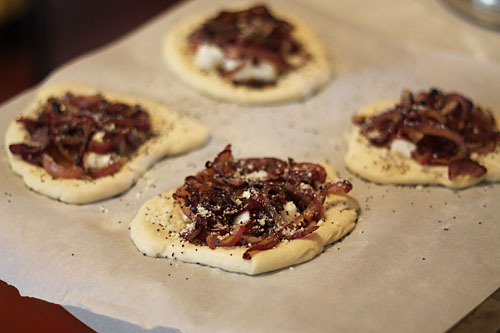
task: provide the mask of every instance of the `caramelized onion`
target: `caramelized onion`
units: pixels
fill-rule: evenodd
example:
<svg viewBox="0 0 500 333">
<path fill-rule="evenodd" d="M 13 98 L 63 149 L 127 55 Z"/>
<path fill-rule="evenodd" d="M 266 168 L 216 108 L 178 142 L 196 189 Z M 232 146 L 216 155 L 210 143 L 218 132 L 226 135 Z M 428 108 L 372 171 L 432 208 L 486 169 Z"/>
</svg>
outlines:
<svg viewBox="0 0 500 333">
<path fill-rule="evenodd" d="M 111 153 L 116 151 L 117 146 L 116 142 L 112 141 L 102 142 L 90 141 L 88 147 L 88 151 L 97 153 L 98 154 L 104 154 Z"/>
<path fill-rule="evenodd" d="M 247 259 L 247 260 L 251 259 L 251 253 L 257 251 L 261 251 L 271 249 L 277 245 L 280 241 L 280 240 L 277 235 L 271 235 L 257 243 L 252 245 L 252 246 L 245 251 L 243 255 L 243 259 Z"/>
<path fill-rule="evenodd" d="M 275 158 L 253 158 L 234 160 L 229 144 L 223 151 L 216 156 L 213 162 L 206 162 L 206 168 L 195 175 L 186 177 L 185 183 L 172 195 L 188 218 L 190 226 L 180 235 L 187 241 L 196 243 L 207 244 L 210 248 L 238 246 L 248 246 L 242 258 L 250 259 L 253 252 L 266 250 L 272 248 L 282 240 L 290 240 L 304 237 L 317 229 L 317 222 L 323 217 L 323 204 L 326 196 L 330 194 L 347 194 L 353 186 L 349 182 L 340 180 L 325 184 L 326 172 L 322 166 L 312 163 L 298 163 L 290 159 L 286 162 Z M 242 212 L 249 215 L 241 225 L 239 217 Z"/>
<path fill-rule="evenodd" d="M 322 189 L 321 190 L 321 194 L 324 198 L 328 195 L 344 195 L 348 193 L 352 190 L 352 185 L 349 181 L 341 179 L 337 179 L 339 180 L 332 181 L 324 185 Z"/>
<path fill-rule="evenodd" d="M 119 160 L 103 168 L 98 169 L 94 169 L 92 168 L 88 169 L 88 174 L 93 178 L 98 178 L 112 175 L 120 170 L 123 164 L 123 160 Z"/>
<path fill-rule="evenodd" d="M 97 178 L 110 175 L 118 171 L 123 165 L 124 158 L 128 158 L 143 143 L 151 136 L 150 115 L 139 106 L 115 103 L 111 103 L 99 95 L 74 95 L 68 92 L 61 98 L 49 98 L 43 106 L 37 119 L 33 119 L 21 117 L 16 120 L 25 127 L 30 136 L 30 141 L 26 143 L 13 144 L 8 147 L 12 153 L 19 156 L 26 162 L 40 166 L 47 166 L 48 172 L 55 176 L 60 173 L 62 178 L 72 178 L 68 176 Z M 88 152 L 93 152 L 97 154 L 117 154 L 121 160 L 101 169 L 86 169 L 83 164 L 83 156 Z M 92 139 L 96 133 L 106 133 L 103 142 L 97 142 Z M 42 158 L 43 154 L 49 155 L 50 159 Z"/>
<path fill-rule="evenodd" d="M 473 161 L 469 159 L 457 159 L 450 162 L 448 169 L 449 177 L 450 180 L 453 180 L 457 177 L 461 175 L 468 175 L 472 177 L 477 178 L 484 176 L 487 172 L 486 168 Z"/>
<path fill-rule="evenodd" d="M 212 249 L 214 249 L 217 247 L 231 247 L 237 244 L 238 242 L 241 238 L 245 230 L 245 225 L 237 225 L 231 234 L 221 239 L 218 238 L 216 234 L 211 234 L 207 237 L 206 241 L 208 246 Z"/>
<path fill-rule="evenodd" d="M 57 178 L 63 178 L 67 179 L 76 178 L 80 178 L 83 176 L 84 172 L 82 168 L 77 166 L 71 166 L 69 167 L 58 164 L 47 154 L 43 154 L 42 161 L 44 169 L 51 175 Z"/>
<path fill-rule="evenodd" d="M 485 168 L 470 160 L 471 153 L 484 154 L 495 150 L 500 139 L 500 133 L 497 128 L 494 117 L 491 113 L 476 106 L 468 99 L 456 93 L 445 94 L 436 89 L 432 89 L 428 92 L 420 92 L 415 95 L 408 91 L 403 91 L 399 104 L 383 113 L 371 117 L 363 116 L 353 116 L 353 122 L 361 128 L 361 133 L 374 145 L 389 148 L 393 139 L 405 139 L 415 144 L 417 148 L 412 154 L 413 158 L 420 164 L 439 165 L 447 165 L 449 169 L 449 179 L 454 179 L 456 174 L 468 174 L 472 177 L 481 177 Z"/>
<path fill-rule="evenodd" d="M 293 26 L 286 22 L 275 18 L 265 6 L 256 6 L 245 10 L 232 12 L 224 11 L 203 23 L 199 28 L 192 32 L 188 39 L 191 48 L 195 53 L 199 46 L 205 43 L 219 47 L 227 58 L 241 62 L 238 67 L 227 70 L 221 67 L 217 70 L 222 76 L 230 79 L 238 72 L 244 68 L 247 63 L 254 64 L 264 61 L 271 62 L 280 74 L 295 67 L 288 63 L 287 58 L 291 56 L 300 57 L 303 62 L 307 61 L 311 56 L 303 50 L 301 45 L 292 37 Z M 260 87 L 275 83 L 273 81 L 261 81 L 254 79 L 243 80 L 234 80 L 233 83 L 256 87 Z"/>
</svg>

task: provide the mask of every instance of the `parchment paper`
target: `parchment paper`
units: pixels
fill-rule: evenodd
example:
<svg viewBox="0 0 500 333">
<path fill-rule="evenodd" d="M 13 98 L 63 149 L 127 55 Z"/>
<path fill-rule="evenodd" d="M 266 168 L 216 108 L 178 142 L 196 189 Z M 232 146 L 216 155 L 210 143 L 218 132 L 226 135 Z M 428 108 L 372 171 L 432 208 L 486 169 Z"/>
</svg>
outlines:
<svg viewBox="0 0 500 333">
<path fill-rule="evenodd" d="M 77 60 L 55 72 L 47 82 L 79 81 L 102 88 L 160 101 L 209 124 L 213 130 L 210 144 L 194 152 L 162 160 L 129 191 L 118 197 L 85 206 L 65 205 L 29 191 L 8 167 L 4 151 L 0 158 L 0 279 L 15 285 L 22 294 L 66 305 L 76 306 L 150 328 L 159 325 L 189 332 L 266 332 L 373 331 L 438 332 L 447 329 L 497 288 L 500 284 L 500 226 L 496 207 L 500 198 L 500 185 L 482 185 L 460 191 L 437 187 L 382 186 L 365 182 L 347 172 L 344 166 L 345 136 L 350 124 L 350 116 L 365 104 L 378 99 L 398 98 L 401 88 L 426 89 L 433 86 L 460 91 L 482 104 L 500 110 L 500 96 L 498 92 L 500 69 L 498 64 L 477 61 L 454 53 L 432 51 L 414 44 L 399 44 L 370 34 L 335 18 L 321 7 L 298 1 L 280 1 L 280 6 L 311 24 L 328 46 L 336 72 L 329 85 L 318 94 L 304 101 L 269 107 L 243 107 L 217 102 L 201 95 L 178 82 L 169 74 L 160 57 L 160 43 L 164 32 L 175 23 L 192 14 L 223 7 L 224 1 L 190 2 L 113 45 Z M 182 184 L 184 177 L 195 172 L 227 144 L 232 143 L 235 157 L 267 156 L 329 162 L 354 183 L 353 193 L 363 206 L 357 228 L 343 242 L 335 244 L 310 262 L 272 273 L 252 277 L 208 267 L 145 257 L 138 252 L 129 238 L 128 224 L 141 204 L 150 197 Z M 0 113 L 0 131 L 4 134 L 8 123 L 34 98 L 31 91 L 2 106 Z"/>
</svg>

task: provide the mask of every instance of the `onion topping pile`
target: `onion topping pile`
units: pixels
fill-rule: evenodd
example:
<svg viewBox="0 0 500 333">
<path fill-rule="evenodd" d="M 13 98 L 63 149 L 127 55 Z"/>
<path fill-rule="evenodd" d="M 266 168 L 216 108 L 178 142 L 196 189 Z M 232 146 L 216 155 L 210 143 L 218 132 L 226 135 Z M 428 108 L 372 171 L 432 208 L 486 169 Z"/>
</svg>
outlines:
<svg viewBox="0 0 500 333">
<path fill-rule="evenodd" d="M 189 41 L 192 50 L 196 51 L 201 44 L 210 44 L 219 47 L 226 58 L 238 61 L 239 65 L 235 68 L 226 69 L 219 65 L 218 71 L 222 76 L 230 79 L 236 73 L 244 68 L 246 64 L 258 65 L 261 61 L 267 61 L 274 65 L 278 73 L 282 74 L 288 70 L 299 67 L 309 59 L 310 55 L 303 50 L 301 46 L 292 36 L 294 28 L 290 23 L 275 18 L 266 7 L 261 5 L 240 11 L 232 12 L 222 11 L 215 17 L 208 20 L 199 28 L 190 34 Z M 231 80 L 235 84 L 243 84 L 257 88 L 276 83 L 252 79 L 244 81 Z"/>
<path fill-rule="evenodd" d="M 143 143 L 151 136 L 150 115 L 138 105 L 134 106 L 107 101 L 102 95 L 74 95 L 68 91 L 63 98 L 49 98 L 42 108 L 38 118 L 34 119 L 21 117 L 16 120 L 30 133 L 30 141 L 26 143 L 11 144 L 9 148 L 12 153 L 19 156 L 26 162 L 42 167 L 51 175 L 58 178 L 98 178 L 114 174 L 122 168 L 126 159 Z M 89 167 L 85 160 L 91 156 L 95 158 L 107 158 L 105 165 L 100 167 Z"/>
<path fill-rule="evenodd" d="M 213 161 L 206 163 L 206 168 L 194 176 L 187 177 L 184 184 L 173 195 L 188 219 L 187 227 L 180 234 L 188 242 L 203 245 L 207 245 L 211 248 L 241 246 L 247 247 L 243 259 L 251 259 L 252 252 L 270 249 L 282 241 L 301 238 L 315 231 L 323 217 L 323 203 L 329 194 L 346 195 L 353 187 L 347 180 L 338 180 L 326 183 L 326 171 L 322 166 L 312 163 L 298 163 L 290 159 L 286 161 L 274 158 L 252 158 L 235 160 L 232 155 L 230 144 Z"/>
<path fill-rule="evenodd" d="M 459 94 L 455 93 L 446 94 L 436 89 L 432 89 L 428 92 L 420 92 L 414 95 L 409 91 L 403 91 L 399 103 L 394 107 L 380 114 L 372 116 L 357 115 L 353 117 L 353 122 L 361 127 L 361 133 L 374 145 L 380 147 L 390 147 L 392 141 L 396 139 L 406 140 L 416 145 L 416 149 L 412 152 L 412 156 L 419 164 L 426 165 L 448 166 L 448 176 L 451 181 L 460 175 L 468 175 L 475 178 L 481 177 L 486 174 L 487 169 L 471 159 L 471 153 L 483 154 L 495 151 L 500 135 L 492 113 L 473 104 L 470 100 Z"/>
</svg>

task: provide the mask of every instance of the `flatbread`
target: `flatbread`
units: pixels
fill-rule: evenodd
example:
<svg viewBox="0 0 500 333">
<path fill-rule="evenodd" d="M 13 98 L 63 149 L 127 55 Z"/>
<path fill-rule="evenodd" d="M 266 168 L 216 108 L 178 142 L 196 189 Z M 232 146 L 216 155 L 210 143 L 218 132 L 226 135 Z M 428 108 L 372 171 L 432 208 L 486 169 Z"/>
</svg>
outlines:
<svg viewBox="0 0 500 333">
<path fill-rule="evenodd" d="M 374 146 L 362 135 L 358 126 L 353 127 L 348 139 L 348 149 L 345 156 L 345 164 L 350 171 L 368 180 L 383 184 L 422 185 L 443 185 L 447 187 L 456 189 L 468 187 L 484 181 L 491 182 L 496 182 L 500 180 L 500 147 L 497 146 L 495 151 L 487 154 L 472 154 L 471 158 L 488 169 L 486 175 L 478 178 L 474 178 L 467 175 L 459 176 L 452 181 L 448 177 L 448 166 L 423 166 L 411 158 L 406 157 L 387 148 Z M 398 101 L 378 101 L 367 106 L 359 112 L 363 115 L 371 115 L 383 112 L 396 105 Z"/>
<path fill-rule="evenodd" d="M 302 238 L 279 243 L 276 247 L 263 251 L 257 251 L 249 261 L 242 258 L 246 247 L 217 248 L 213 250 L 206 246 L 197 245 L 184 241 L 177 233 L 186 226 L 183 214 L 179 206 L 172 196 L 175 191 L 169 191 L 153 198 L 143 204 L 130 226 L 130 235 L 137 248 L 143 253 L 151 257 L 161 257 L 216 267 L 229 271 L 252 275 L 275 270 L 310 260 L 323 251 L 325 246 L 334 242 L 348 234 L 355 226 L 358 208 L 358 203 L 354 198 L 347 196 L 329 195 L 326 199 L 324 205 L 324 221 L 316 231 Z M 326 166 L 328 177 L 327 181 L 336 178 L 336 173 L 331 167 Z"/>
<path fill-rule="evenodd" d="M 21 116 L 26 117 L 35 117 L 40 109 L 40 104 L 44 103 L 49 97 L 62 97 L 66 92 L 70 91 L 76 94 L 84 94 L 89 95 L 99 93 L 109 100 L 122 102 L 128 104 L 139 104 L 145 108 L 151 117 L 152 132 L 156 135 L 143 144 L 126 164 L 115 174 L 93 180 L 87 179 L 67 179 L 55 178 L 48 174 L 45 169 L 26 162 L 18 156 L 12 154 L 8 148 L 10 144 L 26 142 L 29 138 L 29 134 L 22 125 L 13 120 L 7 131 L 5 143 L 9 162 L 13 171 L 21 176 L 28 187 L 49 197 L 69 203 L 80 204 L 96 201 L 114 196 L 126 190 L 133 185 L 142 174 L 156 162 L 166 155 L 180 154 L 200 146 L 208 139 L 208 131 L 207 127 L 194 120 L 181 116 L 163 105 L 139 99 L 100 91 L 84 85 L 71 83 L 48 86 L 40 90 L 35 101 Z"/>
<path fill-rule="evenodd" d="M 164 37 L 162 48 L 164 60 L 172 73 L 179 79 L 200 92 L 217 99 L 246 105 L 269 104 L 299 99 L 309 95 L 316 91 L 327 82 L 330 76 L 330 67 L 326 51 L 322 43 L 308 26 L 295 18 L 283 16 L 279 11 L 272 11 L 277 13 L 277 17 L 295 25 L 294 36 L 312 56 L 312 59 L 299 69 L 290 71 L 279 78 L 275 85 L 258 88 L 253 88 L 242 85 L 235 85 L 220 76 L 216 71 L 204 72 L 199 69 L 194 62 L 194 54 L 188 50 L 187 36 L 215 13 L 183 22 L 171 28 Z"/>
</svg>

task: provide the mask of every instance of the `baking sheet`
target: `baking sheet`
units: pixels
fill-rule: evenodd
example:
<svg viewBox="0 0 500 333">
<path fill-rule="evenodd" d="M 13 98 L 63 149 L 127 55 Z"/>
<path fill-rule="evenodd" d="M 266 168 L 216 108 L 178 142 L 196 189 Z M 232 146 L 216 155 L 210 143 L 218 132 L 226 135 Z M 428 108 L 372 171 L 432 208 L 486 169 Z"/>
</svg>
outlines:
<svg viewBox="0 0 500 333">
<path fill-rule="evenodd" d="M 500 66 L 451 53 L 433 51 L 414 45 L 400 44 L 372 36 L 363 30 L 336 20 L 323 8 L 299 1 L 272 1 L 277 5 L 307 21 L 327 44 L 335 65 L 335 76 L 326 88 L 311 98 L 298 102 L 269 107 L 243 107 L 217 102 L 196 93 L 175 80 L 166 70 L 159 53 L 163 33 L 176 22 L 192 14 L 224 7 L 224 1 L 199 1 L 188 3 L 124 39 L 64 66 L 50 77 L 46 82 L 79 81 L 105 89 L 160 101 L 209 124 L 213 131 L 210 143 L 197 151 L 163 160 L 154 167 L 131 189 L 119 197 L 84 206 L 62 204 L 29 191 L 8 167 L 4 152 L 0 160 L 0 279 L 15 285 L 23 294 L 66 305 L 77 306 L 149 328 L 159 325 L 191 332 L 244 332 L 363 331 L 444 331 L 500 286 L 500 227 L 495 209 L 500 196 L 500 185 L 483 185 L 460 191 L 436 187 L 381 186 L 363 181 L 345 171 L 343 156 L 351 115 L 365 104 L 378 99 L 398 98 L 401 88 L 424 89 L 433 86 L 460 91 L 484 105 L 498 108 L 500 101 L 497 91 Z M 363 208 L 356 229 L 345 240 L 330 247 L 313 261 L 275 272 L 252 277 L 202 266 L 145 257 L 136 250 L 128 235 L 128 224 L 141 204 L 152 196 L 182 184 L 184 177 L 195 172 L 227 144 L 232 143 L 235 157 L 267 156 L 329 162 L 354 183 L 353 193 L 359 200 Z M 2 106 L 0 113 L 0 132 L 5 133 L 7 125 L 34 97 L 31 91 Z"/>
</svg>

